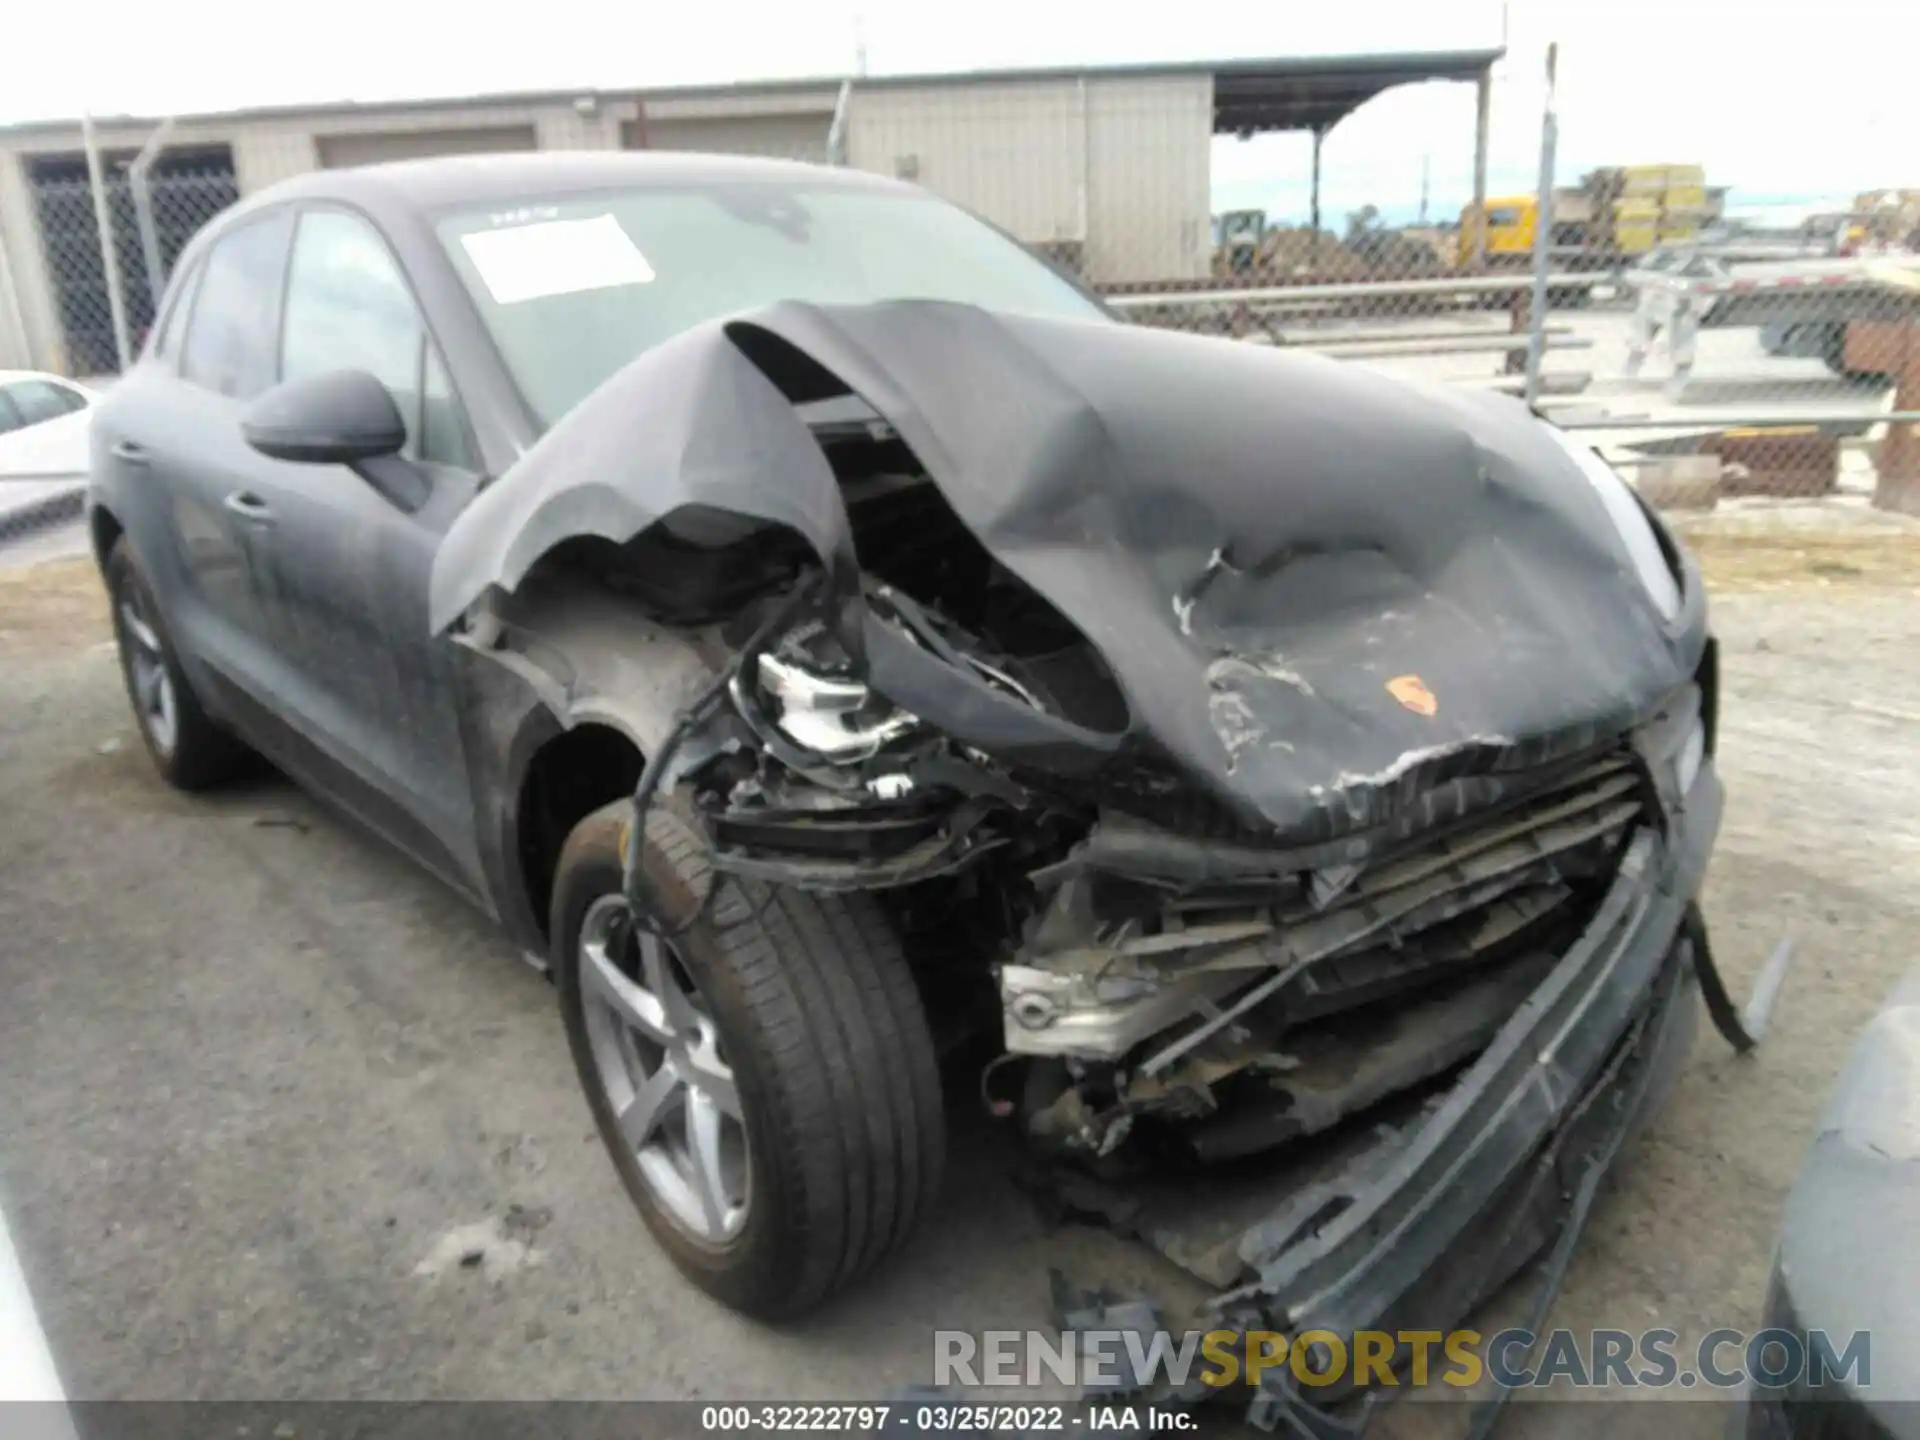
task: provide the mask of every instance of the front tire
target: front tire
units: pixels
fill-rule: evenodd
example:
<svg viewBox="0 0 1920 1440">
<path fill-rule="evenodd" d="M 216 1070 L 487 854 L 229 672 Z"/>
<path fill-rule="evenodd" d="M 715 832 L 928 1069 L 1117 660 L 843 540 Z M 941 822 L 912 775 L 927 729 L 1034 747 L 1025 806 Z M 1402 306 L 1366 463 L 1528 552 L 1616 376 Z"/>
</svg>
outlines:
<svg viewBox="0 0 1920 1440">
<path fill-rule="evenodd" d="M 583 819 L 566 841 L 557 871 L 551 917 L 552 965 L 569 1044 L 598 1128 L 626 1188 L 658 1243 L 695 1285 L 735 1309 L 767 1319 L 790 1317 L 815 1306 L 866 1273 L 905 1241 L 937 1192 L 944 1153 L 944 1119 L 934 1049 L 917 993 L 890 923 L 867 894 L 825 895 L 712 876 L 700 835 L 671 811 L 652 813 L 642 863 L 667 941 L 635 925 L 622 890 L 621 836 L 632 806 L 624 798 Z M 706 913 L 688 923 L 716 882 Z"/>
<path fill-rule="evenodd" d="M 124 537 L 119 538 L 110 551 L 103 567 L 123 676 L 140 733 L 156 769 L 169 784 L 184 791 L 203 790 L 235 776 L 245 768 L 251 756 L 245 745 L 218 725 L 201 706 L 181 668 L 173 642 L 147 580 L 139 568 Z"/>
</svg>

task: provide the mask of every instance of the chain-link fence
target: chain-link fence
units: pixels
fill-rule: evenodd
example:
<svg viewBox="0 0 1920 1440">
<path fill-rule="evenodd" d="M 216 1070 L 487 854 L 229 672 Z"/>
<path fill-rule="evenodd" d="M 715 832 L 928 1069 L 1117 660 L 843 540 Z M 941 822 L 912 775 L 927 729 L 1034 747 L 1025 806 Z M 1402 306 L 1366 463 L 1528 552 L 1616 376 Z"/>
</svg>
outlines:
<svg viewBox="0 0 1920 1440">
<path fill-rule="evenodd" d="M 1557 126 L 1549 77 L 1540 132 L 1539 179 L 1529 190 L 1495 194 L 1435 221 L 1390 218 L 1396 195 L 1349 210 L 1340 229 L 1245 210 L 1216 214 L 1208 273 L 1201 278 L 1095 283 L 1130 320 L 1270 346 L 1307 350 L 1415 379 L 1506 391 L 1591 442 L 1660 506 L 1698 509 L 1759 499 L 1824 499 L 1920 514 L 1920 351 L 1920 189 L 1872 191 L 1787 213 L 1740 207 L 1738 192 L 1712 185 L 1700 164 L 1597 166 L 1565 178 L 1556 164 Z M 1844 120 L 1835 120 L 1835 154 L 1845 154 Z"/>
<path fill-rule="evenodd" d="M 157 296 L 185 244 L 204 223 L 240 197 L 231 161 L 225 154 L 188 150 L 172 154 L 121 152 L 34 157 L 26 165 L 45 270 L 69 373 L 82 377 L 114 374 L 138 351 L 154 318 Z"/>
<path fill-rule="evenodd" d="M 1378 367 L 1412 379 L 1510 393 L 1590 440 L 1664 506 L 1769 498 L 1826 499 L 1920 513 L 1920 440 L 1906 417 L 1920 415 L 1920 189 L 1845 193 L 1848 117 L 1809 118 L 1808 149 L 1836 156 L 1831 198 L 1787 216 L 1749 207 L 1701 163 L 1565 164 L 1550 103 L 1529 120 L 1508 103 L 1505 137 L 1487 147 L 1487 83 L 1457 85 L 1446 123 L 1382 160 L 1340 140 L 1353 111 L 1300 108 L 1314 72 L 1299 61 L 1285 89 L 1252 92 L 1246 77 L 1080 75 L 920 88 L 859 80 L 824 88 L 813 119 L 787 112 L 706 120 L 650 100 L 593 125 L 528 126 L 528 142 L 739 150 L 841 162 L 917 183 L 975 210 L 1097 291 L 1127 320 Z M 195 228 L 239 195 L 230 149 L 191 151 L 160 143 L 144 154 L 100 153 L 97 183 L 82 158 L 32 162 L 38 223 L 72 370 L 116 369 L 121 341 L 136 349 L 152 314 L 152 293 Z M 1265 143 L 1297 131 L 1260 200 L 1262 177 L 1237 160 L 1231 198 L 1219 172 L 1243 140 Z M 1510 56 L 1502 84 L 1538 66 Z M 419 154 L 451 141 L 419 136 Z"/>
<path fill-rule="evenodd" d="M 1109 286 L 1109 301 L 1132 320 L 1267 345 L 1304 349 L 1413 378 L 1493 389 L 1525 397 L 1546 417 L 1585 436 L 1620 466 L 1642 474 L 1644 491 L 1659 504 L 1704 508 L 1720 498 L 1855 495 L 1920 514 L 1920 453 L 1911 423 L 1920 407 L 1920 247 L 1849 253 L 1838 235 L 1793 242 L 1799 257 L 1778 257 L 1766 240 L 1709 233 L 1592 271 L 1562 270 L 1559 256 L 1535 327 L 1532 285 L 1519 276 L 1458 270 L 1438 278 L 1430 253 L 1383 266 L 1375 256 L 1406 253 L 1407 243 L 1394 233 L 1320 234 L 1318 262 L 1293 259 L 1311 244 L 1299 231 L 1284 231 L 1264 249 L 1276 262 L 1193 286 Z"/>
</svg>

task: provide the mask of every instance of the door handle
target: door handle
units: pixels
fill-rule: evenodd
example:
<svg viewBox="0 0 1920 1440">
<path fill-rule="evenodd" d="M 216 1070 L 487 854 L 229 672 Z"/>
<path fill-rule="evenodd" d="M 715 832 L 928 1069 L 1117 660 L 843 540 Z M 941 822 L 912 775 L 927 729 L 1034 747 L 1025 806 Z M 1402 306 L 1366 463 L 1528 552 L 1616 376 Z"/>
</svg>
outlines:
<svg viewBox="0 0 1920 1440">
<path fill-rule="evenodd" d="M 110 452 L 114 458 L 128 464 L 147 467 L 151 462 L 151 457 L 145 448 L 130 440 L 118 440 L 111 445 Z"/>
<path fill-rule="evenodd" d="M 273 520 L 273 514 L 269 506 L 254 493 L 246 491 L 236 491 L 227 495 L 223 503 L 227 510 L 250 523 L 258 525 L 270 525 Z"/>
</svg>

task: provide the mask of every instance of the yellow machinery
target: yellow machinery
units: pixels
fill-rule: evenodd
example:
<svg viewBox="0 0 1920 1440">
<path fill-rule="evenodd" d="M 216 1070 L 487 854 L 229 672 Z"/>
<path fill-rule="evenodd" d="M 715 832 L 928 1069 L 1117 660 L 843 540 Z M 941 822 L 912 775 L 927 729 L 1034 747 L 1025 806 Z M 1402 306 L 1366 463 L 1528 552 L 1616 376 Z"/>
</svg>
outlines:
<svg viewBox="0 0 1920 1440">
<path fill-rule="evenodd" d="M 1920 250 L 1920 189 L 1884 189 L 1862 193 L 1855 197 L 1852 214 L 1843 238 L 1845 250 L 1854 251 L 1865 247 Z"/>
<path fill-rule="evenodd" d="M 1588 173 L 1579 186 L 1554 191 L 1551 244 L 1564 262 L 1608 264 L 1646 254 L 1657 245 L 1691 239 L 1712 216 L 1702 168 L 1696 165 L 1604 167 Z M 1491 264 L 1509 266 L 1532 254 L 1538 214 L 1538 201 L 1532 194 L 1489 198 L 1486 205 L 1485 254 Z M 1471 204 L 1462 211 L 1458 259 L 1463 266 L 1473 263 L 1481 221 Z"/>
<path fill-rule="evenodd" d="M 1507 264 L 1532 254 L 1538 205 L 1534 195 L 1489 197 L 1486 207 L 1485 253 L 1490 262 Z M 1470 204 L 1462 210 L 1458 260 L 1463 265 L 1472 265 L 1476 252 L 1476 237 L 1481 225 L 1479 212 Z"/>
</svg>

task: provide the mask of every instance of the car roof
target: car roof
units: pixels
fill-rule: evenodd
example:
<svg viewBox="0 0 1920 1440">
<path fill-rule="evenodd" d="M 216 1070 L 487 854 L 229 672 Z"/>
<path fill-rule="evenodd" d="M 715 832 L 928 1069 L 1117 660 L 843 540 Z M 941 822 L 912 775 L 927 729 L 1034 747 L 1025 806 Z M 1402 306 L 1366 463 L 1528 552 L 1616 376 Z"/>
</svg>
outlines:
<svg viewBox="0 0 1920 1440">
<path fill-rule="evenodd" d="M 760 157 L 660 151 L 543 151 L 434 157 L 312 172 L 275 184 L 248 198 L 258 204 L 297 198 L 330 199 L 425 212 L 549 198 L 597 190 L 667 185 L 677 187 L 721 186 L 752 182 L 870 189 L 909 192 L 913 187 L 860 171 Z"/>
</svg>

